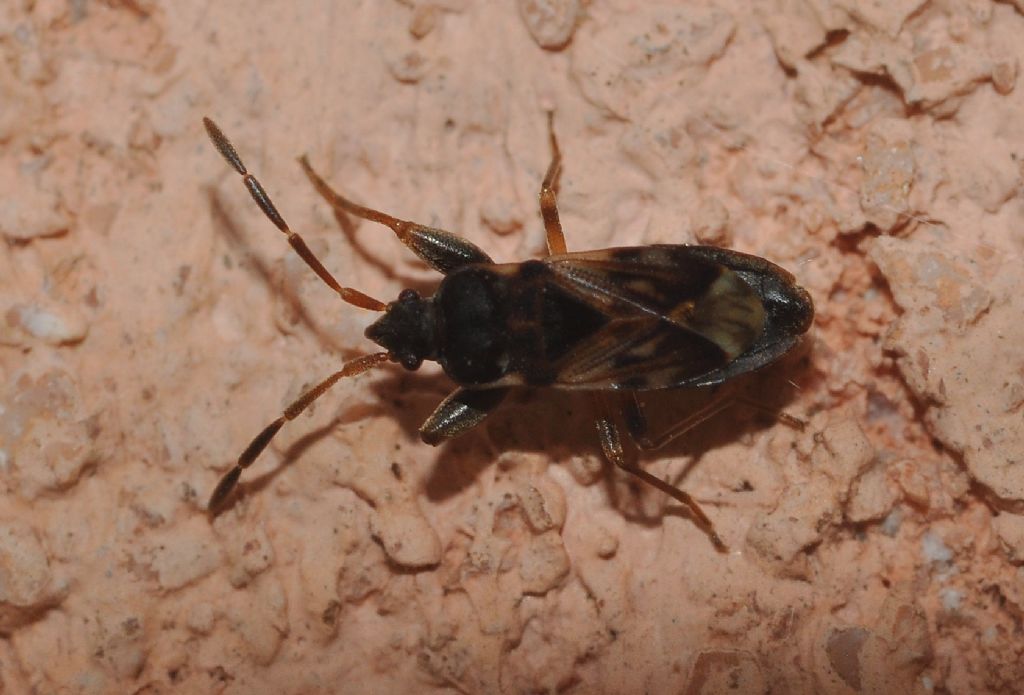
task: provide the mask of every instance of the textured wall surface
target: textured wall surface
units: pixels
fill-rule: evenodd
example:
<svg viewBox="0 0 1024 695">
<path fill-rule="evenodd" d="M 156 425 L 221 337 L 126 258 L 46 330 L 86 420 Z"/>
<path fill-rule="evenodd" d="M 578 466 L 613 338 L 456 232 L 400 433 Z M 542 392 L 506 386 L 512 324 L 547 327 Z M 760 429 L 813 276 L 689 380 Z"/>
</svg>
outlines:
<svg viewBox="0 0 1024 695">
<path fill-rule="evenodd" d="M 1022 203 L 1024 12 L 1020 2 L 786 0 L 661 3 L 642 0 L 313 0 L 259 3 L 236 0 L 8 0 L 0 4 L 0 685 L 2 693 L 391 693 L 1015 693 L 1024 681 L 1024 210 Z M 702 241 L 764 256 L 792 270 L 816 301 L 817 320 L 799 354 L 739 385 L 755 401 L 808 421 L 802 432 L 748 408 L 733 407 L 641 463 L 698 498 L 730 549 L 721 554 L 674 503 L 601 464 L 588 398 L 538 392 L 518 393 L 478 430 L 437 450 L 419 443 L 416 428 L 450 387 L 436 366 L 412 375 L 393 365 L 343 382 L 285 429 L 243 478 L 240 493 L 215 520 L 204 509 L 211 489 L 249 440 L 302 391 L 372 345 L 361 336 L 373 315 L 342 303 L 298 259 L 207 141 L 200 118 L 216 118 L 291 224 L 342 282 L 389 301 L 405 286 L 429 293 L 438 279 L 382 226 L 333 215 L 294 162 L 302 152 L 336 186 L 370 206 L 465 235 L 502 262 L 537 257 L 545 248 L 536 195 L 550 157 L 544 110 L 552 108 L 564 158 L 559 201 L 570 249 Z M 669 394 L 651 399 L 659 426 L 683 419 L 707 394 Z"/>
</svg>

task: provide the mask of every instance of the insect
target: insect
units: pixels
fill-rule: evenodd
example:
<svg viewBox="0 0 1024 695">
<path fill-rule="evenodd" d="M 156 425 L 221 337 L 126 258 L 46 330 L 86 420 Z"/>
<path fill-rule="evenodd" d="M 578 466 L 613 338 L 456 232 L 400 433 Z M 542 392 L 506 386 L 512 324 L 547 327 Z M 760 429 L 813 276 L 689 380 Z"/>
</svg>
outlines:
<svg viewBox="0 0 1024 695">
<path fill-rule="evenodd" d="M 364 333 L 384 350 L 352 360 L 300 397 L 252 440 L 212 493 L 208 507 L 215 511 L 286 421 L 294 419 L 338 381 L 393 361 L 412 372 L 425 360 L 437 361 L 456 386 L 419 428 L 422 441 L 435 446 L 479 425 L 515 387 L 542 387 L 591 391 L 597 408 L 596 424 L 602 451 L 612 463 L 683 503 L 719 549 L 725 548 L 705 513 L 690 495 L 644 470 L 627 458 L 613 410 L 617 406 L 631 438 L 639 448 L 658 448 L 735 401 L 719 401 L 658 436 L 650 435 L 638 391 L 716 385 L 774 362 L 791 349 L 809 328 L 815 315 L 811 298 L 789 272 L 762 258 L 712 246 L 662 245 L 568 252 L 557 209 L 555 187 L 562 163 L 550 112 L 548 126 L 552 158 L 540 189 L 540 208 L 546 231 L 548 256 L 517 263 L 496 263 L 478 246 L 449 232 L 402 220 L 353 202 L 336 192 L 315 172 L 304 155 L 298 162 L 318 192 L 334 209 L 389 227 L 403 244 L 444 277 L 430 298 L 404 288 L 395 301 L 384 303 L 352 288 L 341 286 L 286 223 L 259 182 L 247 170 L 232 144 L 210 118 L 203 122 L 216 149 L 241 177 L 253 199 L 315 273 L 348 304 L 383 313 Z"/>
</svg>

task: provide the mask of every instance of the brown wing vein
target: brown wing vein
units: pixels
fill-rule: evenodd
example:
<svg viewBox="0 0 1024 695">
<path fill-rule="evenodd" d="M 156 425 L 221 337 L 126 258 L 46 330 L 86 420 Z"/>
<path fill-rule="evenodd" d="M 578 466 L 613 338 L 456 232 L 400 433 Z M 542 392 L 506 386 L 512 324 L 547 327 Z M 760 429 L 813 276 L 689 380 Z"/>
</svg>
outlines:
<svg viewBox="0 0 1024 695">
<path fill-rule="evenodd" d="M 573 347 L 555 363 L 558 384 L 570 388 L 623 388 L 641 390 L 670 387 L 724 365 L 727 358 L 720 348 L 685 323 L 690 314 L 682 304 L 694 300 L 697 289 L 680 280 L 678 269 L 674 274 L 666 267 L 592 258 L 597 252 L 587 252 L 588 258 L 578 260 L 574 254 L 549 259 L 548 264 L 553 271 L 549 281 L 607 315 L 608 323 Z M 705 277 L 717 277 L 721 269 L 702 267 Z"/>
</svg>

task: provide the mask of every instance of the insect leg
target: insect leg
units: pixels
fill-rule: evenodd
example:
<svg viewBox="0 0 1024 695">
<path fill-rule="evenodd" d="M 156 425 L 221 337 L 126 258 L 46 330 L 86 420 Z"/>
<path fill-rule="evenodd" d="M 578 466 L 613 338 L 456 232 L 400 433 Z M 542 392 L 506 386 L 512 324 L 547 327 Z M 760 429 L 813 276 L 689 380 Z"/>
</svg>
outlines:
<svg viewBox="0 0 1024 695">
<path fill-rule="evenodd" d="M 567 248 L 559 217 L 555 188 L 561 168 L 561 156 L 553 126 L 553 111 L 548 111 L 548 126 L 552 155 L 552 159 L 542 184 L 539 196 L 541 213 L 544 221 L 547 238 L 548 255 L 566 254 Z"/>
<path fill-rule="evenodd" d="M 750 408 L 756 410 L 793 428 L 799 431 L 803 431 L 808 423 L 803 420 L 787 413 L 780 411 L 749 398 L 738 396 L 734 400 L 738 403 Z"/>
<path fill-rule="evenodd" d="M 623 415 L 631 437 L 638 447 L 644 450 L 654 450 L 662 447 L 732 406 L 736 404 L 741 404 L 755 409 L 771 416 L 794 428 L 802 431 L 805 426 L 804 421 L 783 412 L 779 412 L 745 397 L 729 396 L 715 400 L 674 424 L 666 431 L 654 437 L 650 436 L 646 415 L 636 392 L 631 392 L 629 398 L 623 402 Z"/>
<path fill-rule="evenodd" d="M 479 389 L 467 389 L 459 388 L 452 393 L 437 407 L 420 428 L 420 434 L 423 441 L 432 446 L 436 446 L 446 440 L 460 435 L 476 426 L 485 419 L 487 415 L 497 407 L 508 393 L 509 388 Z"/>
<path fill-rule="evenodd" d="M 692 497 L 685 492 L 642 469 L 634 462 L 628 461 L 621 443 L 621 438 L 617 426 L 608 412 L 604 402 L 599 402 L 602 413 L 595 422 L 604 456 L 615 465 L 668 495 L 688 508 L 693 516 L 695 523 L 707 533 L 715 547 L 721 551 L 727 551 L 727 547 L 718 535 L 711 521 Z"/>
<path fill-rule="evenodd" d="M 216 511 L 224 501 L 235 486 L 243 470 L 252 464 L 286 422 L 295 418 L 339 380 L 343 378 L 358 375 L 389 360 L 388 353 L 382 352 L 356 358 L 347 363 L 339 370 L 302 395 L 285 409 L 282 415 L 263 429 L 251 442 L 241 454 L 235 466 L 222 477 L 211 496 L 208 505 L 208 510 Z"/>
<path fill-rule="evenodd" d="M 299 161 L 306 175 L 320 194 L 333 208 L 366 220 L 377 222 L 391 228 L 401 242 L 434 269 L 444 274 L 468 264 L 488 264 L 493 262 L 483 250 L 463 238 L 440 229 L 428 227 L 399 219 L 377 210 L 356 204 L 335 191 L 311 166 L 304 154 Z"/>
<path fill-rule="evenodd" d="M 234 147 L 216 124 L 210 118 L 204 118 L 203 123 L 214 146 L 222 156 L 243 179 L 244 184 L 254 200 L 266 216 L 280 231 L 286 235 L 290 244 L 313 271 L 346 302 L 361 308 L 376 311 L 384 311 L 386 304 L 352 288 L 341 286 L 310 250 L 300 235 L 291 230 L 272 202 L 262 185 L 246 168 Z"/>
</svg>

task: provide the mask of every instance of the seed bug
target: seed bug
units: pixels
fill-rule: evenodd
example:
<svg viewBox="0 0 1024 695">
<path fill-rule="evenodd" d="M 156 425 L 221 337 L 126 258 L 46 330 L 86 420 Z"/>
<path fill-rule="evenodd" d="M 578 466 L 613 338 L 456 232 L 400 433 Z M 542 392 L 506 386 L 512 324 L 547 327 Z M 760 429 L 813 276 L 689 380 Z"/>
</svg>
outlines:
<svg viewBox="0 0 1024 695">
<path fill-rule="evenodd" d="M 298 161 L 317 191 L 335 210 L 388 226 L 402 243 L 444 277 L 430 298 L 406 288 L 389 304 L 339 284 L 282 217 L 260 183 L 247 170 L 232 144 L 208 117 L 203 123 L 216 149 L 241 177 L 252 198 L 307 264 L 344 301 L 361 308 L 384 313 L 364 331 L 383 351 L 357 358 L 302 395 L 254 438 L 212 493 L 208 507 L 215 511 L 286 421 L 294 419 L 338 381 L 392 361 L 413 372 L 426 360 L 437 361 L 456 386 L 419 428 L 422 441 L 435 446 L 478 426 L 515 387 L 542 387 L 591 391 L 598 408 L 596 424 L 602 451 L 610 462 L 683 503 L 719 549 L 725 548 L 702 509 L 687 493 L 645 471 L 627 458 L 608 396 L 614 394 L 629 436 L 639 449 L 656 449 L 734 403 L 736 399 L 715 402 L 656 437 L 651 437 L 637 393 L 651 390 L 715 386 L 776 361 L 796 344 L 813 322 L 813 300 L 788 271 L 762 258 L 718 247 L 691 245 L 660 245 L 568 252 L 558 213 L 555 188 L 562 162 L 550 112 L 548 126 L 552 159 L 540 188 L 540 208 L 546 232 L 548 255 L 542 259 L 497 264 L 475 244 L 443 230 L 416 224 L 352 202 L 332 189 L 303 156 Z M 791 424 L 800 422 L 781 414 Z"/>
</svg>

